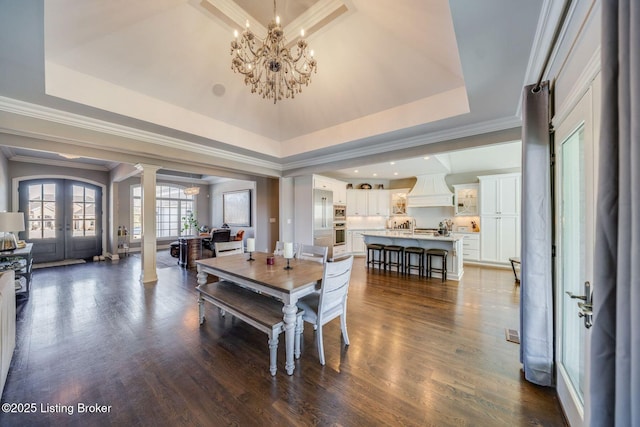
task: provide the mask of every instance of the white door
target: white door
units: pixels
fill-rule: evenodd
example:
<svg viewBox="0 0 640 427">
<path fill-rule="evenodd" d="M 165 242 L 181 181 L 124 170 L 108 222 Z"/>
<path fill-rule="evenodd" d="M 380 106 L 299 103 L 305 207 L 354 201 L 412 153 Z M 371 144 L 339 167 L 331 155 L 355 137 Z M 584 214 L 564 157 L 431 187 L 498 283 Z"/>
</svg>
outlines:
<svg viewBox="0 0 640 427">
<path fill-rule="evenodd" d="M 594 121 L 594 106 L 599 105 L 599 81 L 596 81 L 565 119 L 557 127 L 555 139 L 556 166 L 555 171 L 556 182 L 555 193 L 557 294 L 556 299 L 556 354 L 558 393 L 560 400 L 571 426 L 584 426 L 584 398 L 588 385 L 590 333 L 585 324 L 585 318 L 579 316 L 578 302 L 585 302 L 570 295 L 585 296 L 585 281 L 597 290 L 597 283 L 593 284 L 593 260 L 595 225 L 596 163 L 595 136 L 597 127 Z"/>
</svg>

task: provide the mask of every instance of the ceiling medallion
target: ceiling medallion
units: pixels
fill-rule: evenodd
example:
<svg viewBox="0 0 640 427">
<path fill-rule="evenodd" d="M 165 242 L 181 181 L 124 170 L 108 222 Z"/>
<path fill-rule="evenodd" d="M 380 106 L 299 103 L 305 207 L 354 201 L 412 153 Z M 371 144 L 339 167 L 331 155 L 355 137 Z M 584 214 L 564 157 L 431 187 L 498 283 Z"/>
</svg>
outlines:
<svg viewBox="0 0 640 427">
<path fill-rule="evenodd" d="M 307 44 L 304 38 L 304 30 L 301 31 L 300 38 L 295 45 L 295 52 L 286 47 L 286 42 L 279 18 L 276 14 L 276 4 L 274 0 L 274 19 L 269 23 L 267 36 L 262 40 L 252 33 L 247 19 L 245 29 L 240 36 L 237 29 L 234 33 L 235 40 L 231 41 L 232 70 L 245 76 L 244 81 L 251 89 L 251 93 L 257 93 L 266 99 L 273 99 L 274 104 L 284 98 L 294 98 L 296 93 L 301 93 L 303 85 L 307 86 L 311 80 L 311 73 L 316 71 L 317 62 L 313 57 L 313 50 L 307 52 Z"/>
</svg>

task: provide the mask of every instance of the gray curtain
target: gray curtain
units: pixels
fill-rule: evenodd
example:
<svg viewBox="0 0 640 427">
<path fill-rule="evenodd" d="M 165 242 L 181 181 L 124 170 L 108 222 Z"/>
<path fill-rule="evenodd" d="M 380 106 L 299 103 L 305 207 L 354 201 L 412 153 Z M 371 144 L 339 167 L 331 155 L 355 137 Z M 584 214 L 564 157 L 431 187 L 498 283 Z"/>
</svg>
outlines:
<svg viewBox="0 0 640 427">
<path fill-rule="evenodd" d="M 585 407 L 587 424 L 593 426 L 640 426 L 640 2 L 636 0 L 604 0 L 602 4 L 602 116 L 599 149 L 599 168 L 593 296 L 594 314 L 591 342 L 590 386 Z"/>
<path fill-rule="evenodd" d="M 526 380 L 541 385 L 549 386 L 554 384 L 553 325 L 552 248 L 552 228 L 550 156 L 549 113 L 549 89 L 548 82 L 544 82 L 539 88 L 535 85 L 525 86 L 523 95 L 522 192 L 521 219 L 522 223 L 520 323 L 521 337 L 520 355 Z"/>
</svg>

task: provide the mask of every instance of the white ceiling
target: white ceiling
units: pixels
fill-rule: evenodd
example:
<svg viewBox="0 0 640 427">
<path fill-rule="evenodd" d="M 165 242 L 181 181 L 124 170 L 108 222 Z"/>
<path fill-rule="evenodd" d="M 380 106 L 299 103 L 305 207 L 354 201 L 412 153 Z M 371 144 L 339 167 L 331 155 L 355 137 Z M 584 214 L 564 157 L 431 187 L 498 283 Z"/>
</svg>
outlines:
<svg viewBox="0 0 640 427">
<path fill-rule="evenodd" d="M 449 152 L 401 160 L 392 158 L 385 162 L 338 170 L 330 174 L 333 178 L 344 179 L 363 178 L 389 180 L 400 179 L 434 173 L 459 174 L 478 171 L 492 171 L 517 168 L 521 168 L 521 141 L 507 143 Z"/>
<path fill-rule="evenodd" d="M 217 151 L 232 157 L 237 153 L 237 164 L 261 161 L 279 175 L 309 170 L 348 175 L 355 165 L 381 170 L 384 163 L 421 159 L 424 146 L 515 129 L 520 125 L 519 108 L 521 88 L 536 75 L 543 46 L 536 42 L 540 31 L 551 24 L 539 20 L 553 0 L 309 0 L 279 0 L 277 8 L 289 39 L 302 24 L 309 24 L 306 38 L 318 61 L 318 71 L 309 86 L 293 100 L 284 100 L 275 104 L 250 93 L 239 75 L 231 71 L 230 43 L 234 29 L 241 29 L 243 20 L 248 18 L 257 34 L 272 14 L 272 2 L 243 0 L 45 0 L 44 5 L 44 94 L 29 95 L 41 104 L 102 120 L 186 142 L 180 148 L 196 153 Z M 181 162 L 173 153 L 164 155 L 163 140 L 154 151 L 103 141 L 99 144 L 68 139 L 67 144 L 86 147 L 99 146 L 99 158 L 110 168 L 122 157 L 109 152 Z M 0 58 L 18 64 L 16 56 L 40 54 L 0 48 Z M 24 157 L 39 155 L 26 144 L 15 143 L 11 153 Z M 36 91 L 27 80 L 33 73 L 16 73 L 13 79 L 25 79 L 20 86 Z M 17 83 L 0 80 L 0 93 L 16 90 Z M 514 140 L 512 132 L 507 140 L 487 138 L 484 142 L 501 143 Z M 511 164 L 505 155 L 487 157 Z M 201 161 L 215 164 L 216 155 Z M 460 147 L 480 144 L 467 140 Z M 411 171 L 407 162 L 400 170 Z M 17 4 L 2 8 L 20 9 Z M 26 28 L 30 35 L 38 30 Z"/>
</svg>

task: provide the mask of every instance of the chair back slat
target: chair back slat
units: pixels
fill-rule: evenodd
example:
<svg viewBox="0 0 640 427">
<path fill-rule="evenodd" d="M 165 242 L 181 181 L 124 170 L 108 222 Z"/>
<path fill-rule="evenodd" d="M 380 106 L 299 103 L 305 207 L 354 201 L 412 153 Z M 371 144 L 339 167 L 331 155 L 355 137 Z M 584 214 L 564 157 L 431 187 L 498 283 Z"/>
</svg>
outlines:
<svg viewBox="0 0 640 427">
<path fill-rule="evenodd" d="M 229 242 L 217 242 L 213 245 L 215 245 L 215 252 L 217 257 L 226 256 L 237 254 L 241 254 L 244 253 L 243 242 L 241 241 L 231 241 Z"/>
<path fill-rule="evenodd" d="M 322 246 L 307 245 L 301 244 L 298 250 L 297 258 L 302 259 L 314 261 L 325 264 L 327 260 L 328 251 L 328 247 Z"/>
</svg>

